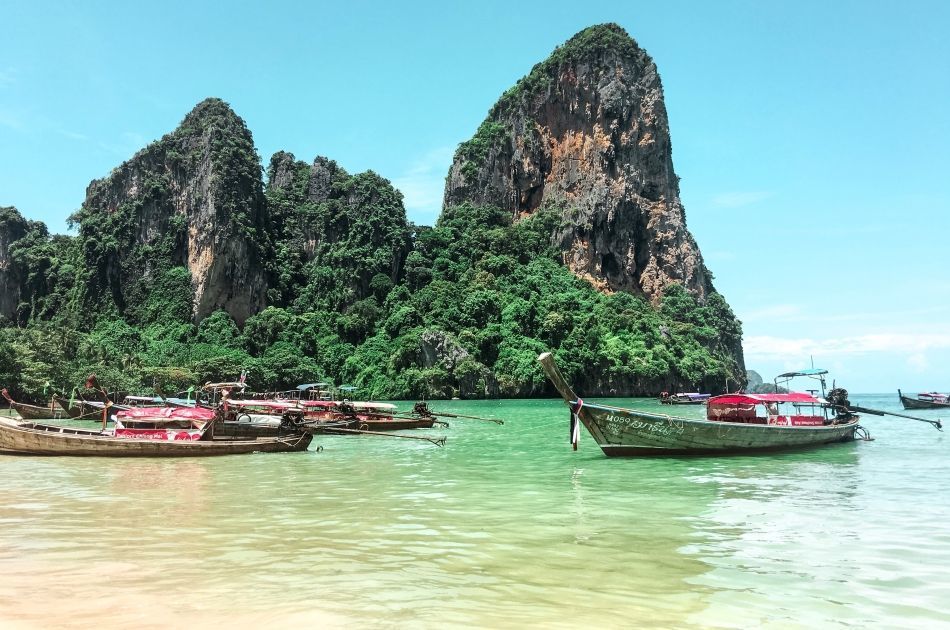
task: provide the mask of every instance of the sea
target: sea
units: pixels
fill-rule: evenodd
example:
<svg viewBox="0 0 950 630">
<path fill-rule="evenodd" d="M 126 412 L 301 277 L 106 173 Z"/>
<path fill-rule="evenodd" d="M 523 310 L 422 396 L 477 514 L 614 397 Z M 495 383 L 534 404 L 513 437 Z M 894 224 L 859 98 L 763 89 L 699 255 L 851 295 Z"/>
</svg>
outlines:
<svg viewBox="0 0 950 630">
<path fill-rule="evenodd" d="M 558 400 L 432 401 L 438 411 L 503 419 L 504 424 L 449 418 L 449 426 L 403 434 L 447 436 L 444 448 L 419 440 L 369 436 L 321 436 L 303 453 L 246 455 L 200 459 L 97 459 L 0 455 L 0 628 L 138 628 L 199 627 L 258 628 L 950 628 L 950 439 L 928 424 L 902 418 L 866 416 L 860 421 L 874 439 L 783 454 L 653 459 L 606 458 L 585 431 L 576 452 L 569 445 L 569 409 Z M 647 399 L 610 399 L 609 404 L 701 417 L 703 407 L 663 407 Z M 851 395 L 852 404 L 904 413 L 895 395 Z M 907 412 L 936 420 L 940 412 Z"/>
</svg>

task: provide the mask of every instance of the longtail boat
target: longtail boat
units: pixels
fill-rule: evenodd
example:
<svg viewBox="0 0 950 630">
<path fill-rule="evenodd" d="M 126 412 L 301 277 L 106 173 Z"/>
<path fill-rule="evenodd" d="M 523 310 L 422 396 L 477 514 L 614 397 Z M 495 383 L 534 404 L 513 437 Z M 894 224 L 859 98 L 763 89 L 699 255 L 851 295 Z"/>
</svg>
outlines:
<svg viewBox="0 0 950 630">
<path fill-rule="evenodd" d="M 437 421 L 433 416 L 415 417 L 394 416 L 391 411 L 395 406 L 388 403 L 348 403 L 340 401 L 237 400 L 228 402 L 228 409 L 224 415 L 225 420 L 216 425 L 215 434 L 246 437 L 278 435 L 281 425 L 281 417 L 289 412 L 298 414 L 304 430 L 316 433 L 346 433 L 354 430 L 379 432 L 421 428 L 432 428 Z M 348 431 L 337 431 L 344 428 Z"/>
<path fill-rule="evenodd" d="M 904 395 L 898 390 L 899 397 L 902 404 L 903 408 L 908 410 L 915 409 L 950 409 L 950 397 L 946 394 L 934 392 L 924 393 L 920 393 L 914 398 Z"/>
<path fill-rule="evenodd" d="M 658 400 L 661 404 L 678 405 L 699 405 L 706 404 L 711 396 L 710 394 L 694 393 L 678 393 L 670 394 L 667 392 L 662 392 Z"/>
<path fill-rule="evenodd" d="M 190 432 L 183 432 L 189 436 L 180 438 L 163 429 L 164 438 L 143 431 L 133 436 L 130 432 L 119 436 L 112 432 L 42 424 L 35 422 L 18 422 L 5 418 L 0 418 L 0 451 L 34 455 L 61 455 L 111 457 L 204 457 L 218 455 L 234 455 L 246 453 L 274 453 L 306 450 L 313 438 L 312 434 L 301 432 L 279 437 L 252 439 L 219 439 L 206 432 L 198 439 L 192 439 Z"/>
<path fill-rule="evenodd" d="M 20 403 L 13 400 L 5 387 L 0 392 L 0 394 L 19 415 L 23 420 L 36 420 L 59 419 L 66 415 L 51 401 L 50 405 L 45 406 L 32 405 L 24 403 Z"/>
<path fill-rule="evenodd" d="M 747 395 L 743 394 L 728 394 L 711 398 L 707 404 L 707 419 L 693 419 L 586 402 L 577 396 L 563 377 L 550 353 L 542 353 L 539 359 L 548 378 L 572 410 L 571 438 L 575 449 L 579 435 L 579 423 L 583 424 L 607 456 L 646 456 L 718 454 L 786 450 L 854 440 L 857 434 L 863 437 L 867 434 L 858 423 L 859 417 L 849 412 L 845 404 L 840 412 L 826 401 L 805 393 Z M 794 412 L 785 414 L 779 413 L 779 404 L 794 405 Z M 760 405 L 766 408 L 766 414 L 759 417 L 754 410 Z"/>
<path fill-rule="evenodd" d="M 319 420 L 336 425 L 342 423 L 346 428 L 376 431 L 390 431 L 421 428 L 432 428 L 437 420 L 432 415 L 400 416 L 395 415 L 396 406 L 390 403 L 351 401 L 306 400 L 299 402 L 308 420 Z"/>
<path fill-rule="evenodd" d="M 237 440 L 218 439 L 198 440 L 158 440 L 143 438 L 118 437 L 90 430 L 61 426 L 45 425 L 32 422 L 20 423 L 0 417 L 0 451 L 13 452 L 24 454 L 82 456 L 125 457 L 178 457 L 211 456 L 260 452 L 289 452 L 306 450 L 313 437 L 308 432 L 281 437 Z"/>
<path fill-rule="evenodd" d="M 285 452 L 306 450 L 312 440 L 312 434 L 291 429 L 283 435 L 251 439 L 237 439 L 218 436 L 213 432 L 218 417 L 213 409 L 168 407 L 163 408 L 144 408 L 121 411 L 115 414 L 115 428 L 97 430 L 0 419 L 0 451 L 24 454 L 121 457 L 180 457 L 211 456 L 260 452 Z"/>
</svg>

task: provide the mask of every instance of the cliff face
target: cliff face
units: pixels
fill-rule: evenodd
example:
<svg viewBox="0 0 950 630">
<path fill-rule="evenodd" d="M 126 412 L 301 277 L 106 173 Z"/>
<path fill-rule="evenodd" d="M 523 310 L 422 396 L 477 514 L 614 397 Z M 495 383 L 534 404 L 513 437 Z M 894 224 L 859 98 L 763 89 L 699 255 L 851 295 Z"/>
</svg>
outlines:
<svg viewBox="0 0 950 630">
<path fill-rule="evenodd" d="M 460 204 L 491 205 L 509 210 L 517 221 L 545 205 L 559 209 L 563 221 L 551 238 L 561 248 L 564 263 L 577 275 L 604 289 L 629 291 L 656 300 L 669 282 L 680 282 L 701 301 L 713 287 L 697 246 L 687 229 L 672 161 L 670 135 L 661 82 L 654 61 L 617 24 L 593 26 L 577 34 L 504 94 L 491 111 L 473 139 L 459 146 L 447 179 L 443 206 Z"/>
<path fill-rule="evenodd" d="M 104 179 L 90 183 L 82 209 L 72 219 L 79 223 L 87 274 L 84 290 L 89 305 L 110 294 L 120 312 L 163 298 L 154 292 L 166 290 L 171 279 L 185 277 L 172 271 L 184 268 L 190 276 L 191 316 L 197 321 L 218 308 L 226 311 L 240 323 L 263 308 L 266 289 L 262 260 L 266 215 L 261 172 L 251 136 L 244 123 L 222 100 L 206 99 L 187 115 L 179 128 L 136 154 Z"/>
<path fill-rule="evenodd" d="M 324 157 L 317 157 L 311 165 L 297 160 L 290 153 L 280 152 L 272 157 L 268 172 L 267 198 L 276 257 L 273 301 L 286 304 L 295 300 L 301 307 L 343 309 L 373 294 L 381 300 L 399 278 L 403 263 L 411 246 L 411 235 L 400 193 L 388 181 L 372 171 L 351 175 L 334 161 Z"/>
<path fill-rule="evenodd" d="M 13 243 L 25 236 L 27 229 L 27 222 L 14 207 L 0 207 L 0 317 L 16 321 L 18 306 L 20 302 L 22 279 L 22 272 L 14 261 L 10 249 Z"/>
</svg>

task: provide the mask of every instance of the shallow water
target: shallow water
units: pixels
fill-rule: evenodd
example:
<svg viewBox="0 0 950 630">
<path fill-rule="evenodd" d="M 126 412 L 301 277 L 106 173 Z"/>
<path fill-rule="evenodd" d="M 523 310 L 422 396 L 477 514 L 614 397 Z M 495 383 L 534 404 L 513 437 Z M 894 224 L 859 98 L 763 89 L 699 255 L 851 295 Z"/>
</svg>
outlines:
<svg viewBox="0 0 950 630">
<path fill-rule="evenodd" d="M 356 436 L 321 437 L 322 452 L 185 460 L 0 457 L 0 627 L 166 627 L 170 625 L 253 627 L 422 627 L 560 628 L 635 626 L 670 627 L 949 627 L 950 561 L 950 442 L 930 426 L 908 420 L 868 417 L 862 420 L 875 440 L 780 455 L 665 459 L 607 459 L 584 432 L 578 453 L 568 446 L 568 411 L 560 401 L 433 402 L 441 410 L 505 418 L 505 426 L 453 419 L 450 428 L 423 432 L 449 436 L 445 449 L 410 440 Z M 851 395 L 852 403 L 899 411 L 897 396 Z M 609 402 L 658 410 L 655 401 L 613 399 Z M 677 408 L 676 413 L 702 415 L 703 408 Z"/>
</svg>

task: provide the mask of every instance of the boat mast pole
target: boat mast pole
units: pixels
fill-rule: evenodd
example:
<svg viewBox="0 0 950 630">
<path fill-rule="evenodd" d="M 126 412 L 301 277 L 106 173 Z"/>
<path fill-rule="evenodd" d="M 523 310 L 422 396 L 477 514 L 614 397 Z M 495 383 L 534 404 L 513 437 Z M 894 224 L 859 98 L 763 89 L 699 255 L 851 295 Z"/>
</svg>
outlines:
<svg viewBox="0 0 950 630">
<path fill-rule="evenodd" d="M 540 362 L 545 373 L 563 399 L 569 403 L 575 403 L 579 398 L 564 378 L 554 360 L 553 355 L 549 352 L 545 352 L 538 356 L 538 361 Z"/>
</svg>

